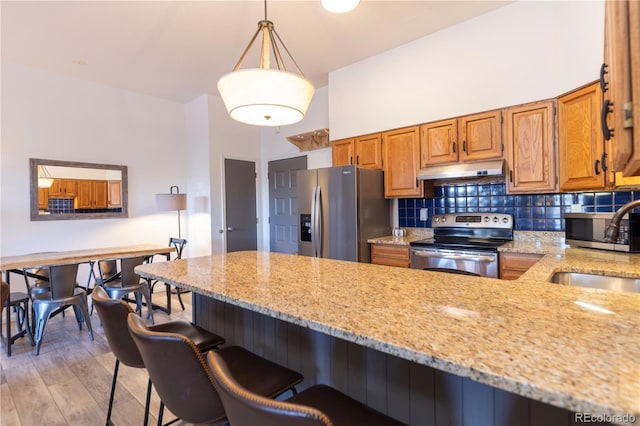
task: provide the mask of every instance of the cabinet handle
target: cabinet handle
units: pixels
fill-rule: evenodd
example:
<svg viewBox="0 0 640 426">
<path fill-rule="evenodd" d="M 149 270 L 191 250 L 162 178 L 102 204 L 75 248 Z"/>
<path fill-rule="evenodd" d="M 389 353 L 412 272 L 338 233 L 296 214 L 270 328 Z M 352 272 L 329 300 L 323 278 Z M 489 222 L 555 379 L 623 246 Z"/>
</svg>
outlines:
<svg viewBox="0 0 640 426">
<path fill-rule="evenodd" d="M 466 154 L 467 151 L 466 140 L 464 140 L 463 143 L 463 150 Z"/>
<path fill-rule="evenodd" d="M 612 108 L 614 104 L 608 99 L 604 101 L 601 112 L 601 124 L 603 136 L 605 141 L 610 140 L 614 135 L 614 129 L 609 129 L 606 121 L 608 114 L 613 112 Z"/>
<path fill-rule="evenodd" d="M 509 178 L 511 183 L 513 183 L 513 172 L 511 169 L 509 172 Z"/>
<path fill-rule="evenodd" d="M 595 163 L 595 174 L 598 175 L 600 174 L 600 160 L 596 160 Z"/>
<path fill-rule="evenodd" d="M 609 169 L 608 168 L 606 165 L 606 159 L 608 155 L 606 152 L 602 154 L 601 159 L 601 167 L 603 172 L 605 172 Z"/>
<path fill-rule="evenodd" d="M 606 93 L 608 90 L 608 82 L 605 81 L 605 75 L 609 73 L 608 72 L 607 70 L 608 66 L 606 63 L 603 63 L 600 70 L 600 86 L 603 93 Z"/>
<path fill-rule="evenodd" d="M 349 164 L 352 165 L 353 163 L 353 159 L 351 155 L 350 157 Z"/>
<path fill-rule="evenodd" d="M 359 165 L 359 156 L 356 156 L 356 164 Z"/>
<path fill-rule="evenodd" d="M 453 153 L 456 153 L 456 142 L 452 142 L 452 149 Z"/>
</svg>

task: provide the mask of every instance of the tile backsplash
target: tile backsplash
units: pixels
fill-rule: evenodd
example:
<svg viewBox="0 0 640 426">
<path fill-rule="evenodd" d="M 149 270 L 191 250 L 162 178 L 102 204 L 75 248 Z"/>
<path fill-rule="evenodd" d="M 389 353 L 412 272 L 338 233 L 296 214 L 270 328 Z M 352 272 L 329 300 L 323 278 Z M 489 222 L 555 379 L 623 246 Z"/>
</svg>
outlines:
<svg viewBox="0 0 640 426">
<path fill-rule="evenodd" d="M 638 191 L 561 193 L 521 195 L 506 195 L 506 183 L 493 183 L 491 184 L 465 184 L 434 187 L 434 198 L 416 199 L 398 199 L 399 227 L 408 227 L 427 228 L 431 227 L 431 219 L 434 214 L 476 212 L 505 213 L 514 215 L 514 229 L 524 231 L 564 231 L 564 212 L 571 212 L 571 204 L 581 204 L 584 212 L 612 212 L 630 201 L 640 198 L 640 187 Z M 420 221 L 420 208 L 428 208 L 428 220 Z"/>
<path fill-rule="evenodd" d="M 50 213 L 54 213 L 58 214 L 63 213 L 74 213 L 74 198 L 49 198 L 48 203 L 48 210 Z"/>
</svg>

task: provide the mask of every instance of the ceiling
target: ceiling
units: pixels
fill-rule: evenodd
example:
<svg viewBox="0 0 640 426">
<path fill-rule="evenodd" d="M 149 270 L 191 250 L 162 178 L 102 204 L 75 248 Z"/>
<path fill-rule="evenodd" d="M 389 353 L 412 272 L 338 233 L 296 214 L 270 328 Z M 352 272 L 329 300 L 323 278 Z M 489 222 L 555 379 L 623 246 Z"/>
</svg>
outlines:
<svg viewBox="0 0 640 426">
<path fill-rule="evenodd" d="M 43 69 L 77 78 L 180 102 L 187 102 L 205 93 L 217 93 L 217 80 L 232 69 L 257 29 L 257 22 L 264 18 L 264 2 L 257 0 L 223 1 L 1 1 L 1 36 L 2 60 Z M 363 0 L 354 11 L 344 14 L 332 14 L 323 9 L 319 0 L 299 0 L 291 1 L 271 0 L 268 4 L 268 18 L 307 77 L 318 87 L 325 86 L 330 72 L 500 7 L 511 2 L 474 0 L 468 1 L 389 1 Z M 246 60 L 243 68 L 257 66 L 257 60 L 252 57 Z"/>
</svg>

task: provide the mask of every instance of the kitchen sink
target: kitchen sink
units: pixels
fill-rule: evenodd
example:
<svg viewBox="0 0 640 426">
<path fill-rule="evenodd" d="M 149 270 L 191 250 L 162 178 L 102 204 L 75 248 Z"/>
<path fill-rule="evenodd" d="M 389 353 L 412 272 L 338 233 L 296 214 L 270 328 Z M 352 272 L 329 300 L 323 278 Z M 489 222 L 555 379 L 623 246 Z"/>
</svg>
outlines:
<svg viewBox="0 0 640 426">
<path fill-rule="evenodd" d="M 621 277 L 613 276 L 571 272 L 556 272 L 551 277 L 550 282 L 555 283 L 583 287 L 603 289 L 612 291 L 625 292 L 640 293 L 640 278 Z"/>
</svg>

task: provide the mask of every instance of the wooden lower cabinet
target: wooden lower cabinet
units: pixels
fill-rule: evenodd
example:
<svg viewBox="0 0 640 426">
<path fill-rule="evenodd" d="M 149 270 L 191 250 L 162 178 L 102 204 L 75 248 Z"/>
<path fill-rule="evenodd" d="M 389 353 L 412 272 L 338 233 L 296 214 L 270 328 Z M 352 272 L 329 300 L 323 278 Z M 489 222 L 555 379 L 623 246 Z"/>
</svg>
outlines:
<svg viewBox="0 0 640 426">
<path fill-rule="evenodd" d="M 382 244 L 371 244 L 371 263 L 376 264 L 408 268 L 410 267 L 410 255 L 409 246 L 402 245 Z"/>
<path fill-rule="evenodd" d="M 514 280 L 518 278 L 544 256 L 540 254 L 516 253 L 504 252 L 499 253 L 499 266 L 500 272 L 499 274 L 501 279 L 510 280 Z"/>
</svg>

